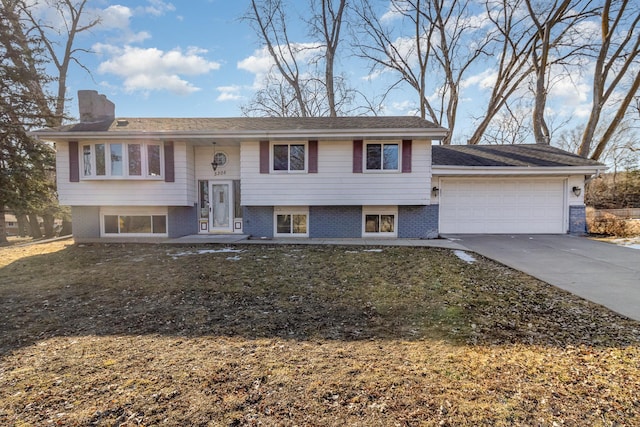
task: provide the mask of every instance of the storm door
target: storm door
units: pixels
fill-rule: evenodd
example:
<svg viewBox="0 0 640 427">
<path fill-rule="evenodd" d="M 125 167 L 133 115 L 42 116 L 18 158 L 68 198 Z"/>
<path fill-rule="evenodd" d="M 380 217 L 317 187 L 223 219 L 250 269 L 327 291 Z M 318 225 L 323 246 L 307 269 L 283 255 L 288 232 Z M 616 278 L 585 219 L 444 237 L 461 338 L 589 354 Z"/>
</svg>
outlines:
<svg viewBox="0 0 640 427">
<path fill-rule="evenodd" d="M 210 231 L 215 232 L 233 232 L 233 202 L 232 181 L 210 181 L 211 188 L 210 191 Z"/>
</svg>

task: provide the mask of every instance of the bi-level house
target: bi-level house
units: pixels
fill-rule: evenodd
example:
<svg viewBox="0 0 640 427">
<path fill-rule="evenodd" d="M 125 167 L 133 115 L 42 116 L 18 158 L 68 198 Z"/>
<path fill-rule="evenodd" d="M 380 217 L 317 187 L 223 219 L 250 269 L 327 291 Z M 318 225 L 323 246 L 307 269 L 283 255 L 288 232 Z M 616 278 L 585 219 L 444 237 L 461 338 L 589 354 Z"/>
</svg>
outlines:
<svg viewBox="0 0 640 427">
<path fill-rule="evenodd" d="M 281 237 L 357 238 L 362 237 L 435 238 L 440 232 L 543 233 L 584 232 L 584 204 L 582 194 L 585 178 L 599 173 L 604 166 L 548 146 L 470 147 L 432 147 L 432 142 L 444 138 L 447 130 L 417 117 L 263 118 L 116 118 L 114 104 L 95 91 L 79 91 L 80 123 L 34 132 L 39 138 L 56 143 L 59 203 L 72 207 L 73 230 L 77 241 L 117 237 L 138 238 L 158 238 L 215 233 L 238 233 L 260 238 Z"/>
</svg>

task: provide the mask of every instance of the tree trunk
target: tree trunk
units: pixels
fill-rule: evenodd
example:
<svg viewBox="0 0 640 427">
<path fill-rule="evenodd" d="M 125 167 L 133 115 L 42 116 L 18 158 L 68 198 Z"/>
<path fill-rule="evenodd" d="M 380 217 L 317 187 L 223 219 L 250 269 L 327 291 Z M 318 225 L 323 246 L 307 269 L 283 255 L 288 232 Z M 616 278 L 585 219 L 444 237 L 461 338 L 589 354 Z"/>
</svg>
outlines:
<svg viewBox="0 0 640 427">
<path fill-rule="evenodd" d="M 64 219 L 63 219 L 62 223 L 62 227 L 59 235 L 61 236 L 65 236 L 73 234 L 72 233 L 72 222 L 68 220 Z"/>
<path fill-rule="evenodd" d="M 42 238 L 42 234 L 39 225 L 37 216 L 34 214 L 29 214 L 28 216 L 30 228 L 30 232 L 31 236 L 35 239 L 40 238 Z"/>
<path fill-rule="evenodd" d="M 0 204 L 0 244 L 3 243 L 7 243 L 6 227 L 5 218 L 5 212 L 4 208 L 5 207 Z"/>
<path fill-rule="evenodd" d="M 30 234 L 29 231 L 29 222 L 27 216 L 24 214 L 20 214 L 16 213 L 17 220 L 18 224 L 18 229 L 19 229 L 18 233 L 19 237 L 26 237 Z"/>
<path fill-rule="evenodd" d="M 55 233 L 54 224 L 55 219 L 54 216 L 49 214 L 44 214 L 43 217 L 44 233 L 45 237 L 50 238 L 55 237 Z"/>
</svg>

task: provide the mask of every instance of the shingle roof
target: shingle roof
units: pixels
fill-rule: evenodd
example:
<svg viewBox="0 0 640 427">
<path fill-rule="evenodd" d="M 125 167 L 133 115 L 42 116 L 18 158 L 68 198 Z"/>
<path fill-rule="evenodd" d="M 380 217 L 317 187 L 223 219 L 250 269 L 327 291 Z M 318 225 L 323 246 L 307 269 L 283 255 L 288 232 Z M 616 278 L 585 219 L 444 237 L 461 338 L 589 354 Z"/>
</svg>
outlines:
<svg viewBox="0 0 640 427">
<path fill-rule="evenodd" d="M 603 166 L 599 162 L 581 157 L 577 155 L 549 145 L 526 144 L 522 145 L 464 145 L 432 146 L 433 166 L 495 167 L 537 167 L 596 166 Z"/>
<path fill-rule="evenodd" d="M 334 130 L 347 129 L 351 130 L 366 129 L 422 129 L 445 130 L 433 123 L 418 117 L 402 116 L 384 116 L 378 117 L 361 116 L 357 117 L 338 117 L 334 118 L 322 117 L 300 118 L 251 117 L 229 118 L 119 118 L 114 121 L 70 124 L 46 131 L 73 132 L 93 132 L 107 131 L 111 132 L 126 131 L 154 132 L 224 131 L 257 131 Z"/>
</svg>

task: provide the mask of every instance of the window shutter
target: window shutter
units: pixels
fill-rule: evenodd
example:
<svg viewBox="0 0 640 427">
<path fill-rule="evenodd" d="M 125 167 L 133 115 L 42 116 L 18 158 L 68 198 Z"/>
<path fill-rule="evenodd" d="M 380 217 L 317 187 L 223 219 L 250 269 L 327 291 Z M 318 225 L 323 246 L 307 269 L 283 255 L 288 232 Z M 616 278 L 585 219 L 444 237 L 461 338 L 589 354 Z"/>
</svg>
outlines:
<svg viewBox="0 0 640 427">
<path fill-rule="evenodd" d="M 362 167 L 363 159 L 363 140 L 353 140 L 353 173 L 363 173 Z"/>
<path fill-rule="evenodd" d="M 318 140 L 308 140 L 308 173 L 318 173 Z"/>
<path fill-rule="evenodd" d="M 175 177 L 174 154 L 174 145 L 172 141 L 164 141 L 164 152 L 165 174 L 165 182 L 175 182 Z"/>
<path fill-rule="evenodd" d="M 269 141 L 261 140 L 259 149 L 260 151 L 259 155 L 260 159 L 260 174 L 268 174 L 270 169 L 269 166 Z"/>
<path fill-rule="evenodd" d="M 79 162 L 78 141 L 69 141 L 68 147 L 69 149 L 69 182 L 79 182 Z"/>
<path fill-rule="evenodd" d="M 402 140 L 402 173 L 411 173 L 412 169 L 412 140 Z"/>
</svg>

